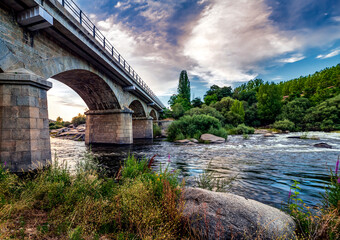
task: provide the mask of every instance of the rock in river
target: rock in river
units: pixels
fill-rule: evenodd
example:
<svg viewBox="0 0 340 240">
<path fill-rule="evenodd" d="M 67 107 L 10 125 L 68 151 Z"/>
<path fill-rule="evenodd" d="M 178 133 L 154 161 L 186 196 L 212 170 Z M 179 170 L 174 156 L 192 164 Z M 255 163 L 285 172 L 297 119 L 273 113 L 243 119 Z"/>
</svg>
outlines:
<svg viewBox="0 0 340 240">
<path fill-rule="evenodd" d="M 274 137 L 276 136 L 272 133 L 267 133 L 262 136 L 264 137 Z"/>
<path fill-rule="evenodd" d="M 202 134 L 200 138 L 203 142 L 204 141 L 211 143 L 224 143 L 225 141 L 225 139 L 221 137 L 216 136 L 211 134 L 209 134 L 205 133 L 207 134 Z"/>
<path fill-rule="evenodd" d="M 326 143 L 317 143 L 319 144 L 314 144 L 314 147 L 325 148 L 332 148 L 332 146 Z"/>
<path fill-rule="evenodd" d="M 292 218 L 288 215 L 276 208 L 263 204 L 259 202 L 229 193 L 219 193 L 197 188 L 186 188 L 183 193 L 183 197 L 185 204 L 183 214 L 189 220 L 192 230 L 203 239 L 282 239 L 295 239 L 294 231 L 296 226 Z"/>
</svg>

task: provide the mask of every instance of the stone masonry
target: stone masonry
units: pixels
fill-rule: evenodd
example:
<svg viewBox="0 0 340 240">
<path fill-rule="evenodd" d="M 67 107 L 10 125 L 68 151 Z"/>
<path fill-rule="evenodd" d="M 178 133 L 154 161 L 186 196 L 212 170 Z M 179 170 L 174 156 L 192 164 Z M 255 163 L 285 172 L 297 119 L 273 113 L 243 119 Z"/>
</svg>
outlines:
<svg viewBox="0 0 340 240">
<path fill-rule="evenodd" d="M 151 117 L 146 117 L 142 118 L 135 118 L 132 120 L 133 132 L 133 138 L 136 139 L 152 139 L 153 137 L 153 118 Z"/>
<path fill-rule="evenodd" d="M 86 112 L 86 122 L 87 126 L 85 134 L 85 143 L 88 144 L 94 143 L 117 144 L 133 144 L 132 131 L 132 113 L 134 112 L 128 109 L 122 110 L 108 110 L 100 111 L 102 110 L 90 111 L 92 110 Z"/>
<path fill-rule="evenodd" d="M 47 90 L 52 87 L 51 83 L 42 79 L 35 75 L 27 73 L 20 73 L 4 73 L 0 74 L 0 159 L 3 164 L 13 172 L 19 172 L 37 168 L 39 166 L 45 166 L 51 160 L 51 156 L 48 124 L 47 99 Z"/>
</svg>

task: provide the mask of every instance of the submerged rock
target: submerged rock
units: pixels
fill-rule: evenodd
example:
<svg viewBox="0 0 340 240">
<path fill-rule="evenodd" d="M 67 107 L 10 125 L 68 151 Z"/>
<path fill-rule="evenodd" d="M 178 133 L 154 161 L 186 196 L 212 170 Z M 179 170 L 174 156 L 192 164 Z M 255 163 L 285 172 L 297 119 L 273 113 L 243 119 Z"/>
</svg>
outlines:
<svg viewBox="0 0 340 240">
<path fill-rule="evenodd" d="M 332 148 L 332 146 L 326 143 L 320 143 L 312 145 L 315 147 L 324 148 Z"/>
<path fill-rule="evenodd" d="M 186 188 L 183 193 L 183 199 L 185 203 L 183 215 L 189 220 L 191 229 L 203 239 L 267 239 L 296 239 L 294 232 L 296 226 L 294 221 L 290 216 L 276 208 L 263 204 L 259 202 L 229 193 L 219 193 L 197 188 Z"/>
<path fill-rule="evenodd" d="M 202 134 L 200 138 L 203 141 L 211 143 L 224 143 L 226 140 L 224 138 L 220 137 L 210 134 L 205 133 L 207 134 Z"/>
</svg>

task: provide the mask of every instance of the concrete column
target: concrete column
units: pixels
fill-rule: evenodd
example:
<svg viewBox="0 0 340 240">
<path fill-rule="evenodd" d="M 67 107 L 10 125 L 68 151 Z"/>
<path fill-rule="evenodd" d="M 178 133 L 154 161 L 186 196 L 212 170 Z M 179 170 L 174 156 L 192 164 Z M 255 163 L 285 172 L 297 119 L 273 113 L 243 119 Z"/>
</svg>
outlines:
<svg viewBox="0 0 340 240">
<path fill-rule="evenodd" d="M 6 168 L 13 172 L 19 172 L 32 170 L 47 165 L 51 160 L 51 156 L 49 130 L 48 112 L 47 107 L 47 90 L 52 87 L 52 83 L 45 80 L 40 77 L 29 72 L 23 69 L 22 72 L 4 73 L 0 73 L 0 158 L 1 164 L 6 164 Z"/>
<path fill-rule="evenodd" d="M 100 143 L 111 144 L 133 144 L 132 131 L 132 115 L 133 111 L 126 109 L 114 109 L 112 110 L 90 110 L 86 112 L 86 123 L 87 125 L 85 135 L 85 143 L 88 144 Z"/>
<path fill-rule="evenodd" d="M 151 117 L 140 117 L 136 118 L 133 118 L 132 120 L 133 134 L 133 138 L 136 139 L 152 139 L 153 137 L 153 118 Z"/>
</svg>

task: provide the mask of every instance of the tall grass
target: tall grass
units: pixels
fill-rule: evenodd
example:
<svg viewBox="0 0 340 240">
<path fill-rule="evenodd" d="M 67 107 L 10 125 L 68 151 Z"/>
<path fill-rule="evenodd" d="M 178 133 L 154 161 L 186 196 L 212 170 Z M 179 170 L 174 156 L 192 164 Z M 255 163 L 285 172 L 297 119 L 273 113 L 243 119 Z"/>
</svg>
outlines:
<svg viewBox="0 0 340 240">
<path fill-rule="evenodd" d="M 0 238 L 29 239 L 98 239 L 102 237 L 106 239 L 176 239 L 187 236 L 187 232 L 181 220 L 181 207 L 180 190 L 177 178 L 178 173 L 169 171 L 167 167 L 157 172 L 151 171 L 149 159 L 138 160 L 133 156 L 129 156 L 123 167 L 118 181 L 112 178 L 99 175 L 91 162 L 94 156 L 86 156 L 86 161 L 79 165 L 77 171 L 71 174 L 66 164 L 60 164 L 56 162 L 49 168 L 23 178 L 19 178 L 0 167 Z"/>
</svg>

